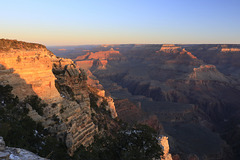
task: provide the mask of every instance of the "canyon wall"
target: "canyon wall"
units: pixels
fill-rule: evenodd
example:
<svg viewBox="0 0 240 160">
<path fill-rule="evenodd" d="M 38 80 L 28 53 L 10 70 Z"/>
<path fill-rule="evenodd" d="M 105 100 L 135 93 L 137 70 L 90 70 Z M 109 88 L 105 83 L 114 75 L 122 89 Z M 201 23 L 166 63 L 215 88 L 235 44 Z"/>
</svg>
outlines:
<svg viewBox="0 0 240 160">
<path fill-rule="evenodd" d="M 220 71 L 218 67 L 207 63 L 194 54 L 195 50 L 191 52 L 188 47 L 194 47 L 194 45 L 110 45 L 103 48 L 99 47 L 99 50 L 106 50 L 112 47 L 120 51 L 119 60 L 107 59 L 107 64 L 104 70 L 97 67 L 90 67 L 92 73 L 110 93 L 117 101 L 116 105 L 119 115 L 123 120 L 131 123 L 136 122 L 144 122 L 156 128 L 162 134 L 169 135 L 170 152 L 174 154 L 173 158 L 178 158 L 177 153 L 182 159 L 200 158 L 210 159 L 214 157 L 225 159 L 231 159 L 232 154 L 227 152 L 229 147 L 216 132 L 215 122 L 223 121 L 232 115 L 237 106 L 240 93 L 236 86 L 236 80 Z M 219 51 L 215 45 L 209 45 L 211 52 Z M 98 60 L 93 58 L 89 59 L 87 55 L 82 58 L 82 62 L 92 60 Z M 209 49 L 203 46 L 198 48 L 202 52 Z M 152 121 L 160 124 L 158 125 L 152 125 Z M 198 134 L 198 140 L 193 138 Z M 154 119 L 149 117 L 157 117 Z"/>
<path fill-rule="evenodd" d="M 0 80 L 2 85 L 10 84 L 13 88 L 13 93 L 17 95 L 21 100 L 28 95 L 36 94 L 37 95 L 44 100 L 48 102 L 53 102 L 61 100 L 60 94 L 58 92 L 55 87 L 55 77 L 52 72 L 52 66 L 51 57 L 54 56 L 52 53 L 45 48 L 38 48 L 38 45 L 33 45 L 33 47 L 28 49 L 23 48 L 19 49 L 12 48 L 7 51 L 3 50 L 0 50 Z"/>
<path fill-rule="evenodd" d="M 13 93 L 21 99 L 19 100 L 24 100 L 27 96 L 36 95 L 41 98 L 46 105 L 43 109 L 43 116 L 33 109 L 34 107 L 28 104 L 26 106 L 29 110 L 28 114 L 34 121 L 42 123 L 43 127 L 49 131 L 51 135 L 55 137 L 66 145 L 69 154 L 73 155 L 75 150 L 82 145 L 87 146 L 94 141 L 94 136 L 103 132 L 103 128 L 99 129 L 98 119 L 93 116 L 98 114 L 91 104 L 90 94 L 94 95 L 99 102 L 97 106 L 102 108 L 110 113 L 109 115 L 105 114 L 103 116 L 110 117 L 109 122 L 117 117 L 114 103 L 112 98 L 104 96 L 106 91 L 91 87 L 87 84 L 87 75 L 85 71 L 75 67 L 72 60 L 57 57 L 43 46 L 42 45 L 16 41 L 1 39 L 0 42 L 0 81 L 1 85 L 5 85 L 10 84 L 13 88 Z"/>
</svg>

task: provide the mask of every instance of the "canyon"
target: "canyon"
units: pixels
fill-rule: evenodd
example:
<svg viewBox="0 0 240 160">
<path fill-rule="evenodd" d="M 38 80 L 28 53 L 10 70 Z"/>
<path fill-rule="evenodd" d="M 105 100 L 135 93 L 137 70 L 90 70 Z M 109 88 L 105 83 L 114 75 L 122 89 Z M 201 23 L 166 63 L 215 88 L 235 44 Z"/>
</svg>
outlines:
<svg viewBox="0 0 240 160">
<path fill-rule="evenodd" d="M 240 45 L 207 45 L 179 45 L 167 44 L 161 45 L 155 44 L 149 45 L 132 44 L 108 45 L 76 46 L 60 53 L 56 48 L 49 48 L 57 55 L 62 55 L 73 60 L 77 67 L 83 66 L 95 81 L 87 82 L 91 85 L 105 88 L 107 94 L 115 100 L 116 108 L 119 117 L 129 123 L 144 123 L 150 125 L 160 133 L 169 137 L 170 152 L 173 156 L 185 159 L 192 157 L 203 159 L 238 159 L 239 155 L 239 144 L 229 135 L 234 134 L 236 138 L 239 133 L 238 125 L 239 125 L 240 84 L 239 77 L 240 73 L 239 58 Z"/>
<path fill-rule="evenodd" d="M 239 141 L 240 107 L 240 86 L 239 45 L 220 45 L 216 44 L 197 45 L 151 44 L 147 45 L 139 44 L 93 45 L 66 47 L 48 47 L 49 51 L 44 45 L 13 40 L 0 39 L 0 86 L 12 86 L 12 92 L 20 102 L 16 105 L 20 110 L 24 108 L 28 110 L 27 115 L 35 122 L 40 124 L 48 132 L 50 136 L 55 138 L 65 146 L 68 154 L 73 157 L 80 147 L 87 147 L 94 143 L 97 136 L 110 137 L 127 123 L 132 126 L 142 124 L 150 126 L 158 133 L 159 143 L 163 150 L 162 160 L 167 159 L 210 159 L 225 160 L 238 159 L 240 146 Z M 7 101 L 1 100 L 0 109 L 5 109 Z M 41 108 L 36 108 L 35 103 L 39 101 Z M 125 137 L 129 136 L 128 131 L 124 131 Z"/>
<path fill-rule="evenodd" d="M 36 122 L 41 123 L 44 128 L 53 136 L 57 138 L 61 142 L 66 145 L 69 154 L 72 155 L 81 145 L 86 146 L 90 145 L 94 140 L 94 136 L 103 132 L 104 132 L 104 128 L 99 128 L 101 124 L 97 122 L 99 121 L 95 116 L 96 112 L 90 105 L 90 93 L 98 100 L 97 107 L 101 107 L 109 113 L 109 115 L 102 115 L 109 118 L 108 119 L 109 124 L 105 124 L 110 128 L 116 123 L 114 120 L 117 116 L 114 103 L 112 98 L 108 96 L 105 96 L 105 91 L 97 88 L 92 87 L 87 84 L 87 75 L 84 70 L 80 70 L 74 65 L 72 60 L 57 57 L 44 46 L 39 44 L 29 43 L 13 40 L 0 39 L 0 85 L 3 86 L 9 85 L 13 88 L 12 93 L 18 97 L 21 102 L 25 99 L 34 95 L 38 96 L 46 104 L 41 113 L 36 110 L 28 102 L 25 107 L 29 110 L 28 115 Z M 4 100 L 1 105 L 4 105 Z"/>
</svg>

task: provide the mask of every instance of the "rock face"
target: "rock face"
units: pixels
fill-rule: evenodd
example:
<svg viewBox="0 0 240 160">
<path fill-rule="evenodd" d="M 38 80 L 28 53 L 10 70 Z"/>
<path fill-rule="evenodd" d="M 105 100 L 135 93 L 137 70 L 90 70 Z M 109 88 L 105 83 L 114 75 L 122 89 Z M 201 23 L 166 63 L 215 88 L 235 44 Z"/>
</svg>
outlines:
<svg viewBox="0 0 240 160">
<path fill-rule="evenodd" d="M 9 50 L 4 49 L 0 50 L 0 81 L 2 85 L 10 84 L 13 88 L 13 93 L 17 95 L 21 99 L 29 95 L 37 94 L 40 98 L 46 101 L 59 101 L 61 98 L 58 92 L 55 87 L 55 77 L 52 72 L 52 64 L 51 59 L 54 55 L 44 47 L 40 45 L 36 44 L 31 44 L 23 42 L 18 45 L 19 47 L 24 46 L 31 46 L 31 48 L 9 48 Z M 14 41 L 0 40 L 0 43 L 4 46 L 3 42 L 7 41 L 10 43 L 14 43 Z"/>
<path fill-rule="evenodd" d="M 160 48 L 159 52 L 172 53 L 177 53 L 180 49 L 181 51 L 181 47 L 177 46 L 176 46 L 173 44 L 164 44 L 163 46 L 162 44 L 161 50 Z"/>
<path fill-rule="evenodd" d="M 222 47 L 221 52 L 240 52 L 240 48 L 223 48 Z"/>
<path fill-rule="evenodd" d="M 47 159 L 40 157 L 37 155 L 29 151 L 23 149 L 10 147 L 6 147 L 5 144 L 5 143 L 2 137 L 0 137 L 0 159 L 3 160 L 47 160 Z"/>
<path fill-rule="evenodd" d="M 160 136 L 162 137 L 159 137 L 159 144 L 161 147 L 163 151 L 163 156 L 160 158 L 163 160 L 172 160 L 172 156 L 169 152 L 169 148 L 168 137 L 164 136 Z"/>
<path fill-rule="evenodd" d="M 226 82 L 230 82 L 228 78 L 226 78 L 226 76 L 219 72 L 214 65 L 201 65 L 200 67 L 196 68 L 193 69 L 193 74 L 192 72 L 189 76 L 189 79 L 196 80 L 212 80 Z"/>
<path fill-rule="evenodd" d="M 116 109 L 120 119 L 122 119 L 122 120 L 131 124 L 133 124 L 141 120 L 142 120 L 143 117 L 147 117 L 146 116 L 144 113 L 141 109 L 141 108 L 137 106 L 133 103 L 127 99 L 122 99 L 124 100 L 117 100 L 115 101 Z"/>
<path fill-rule="evenodd" d="M 44 127 L 54 136 L 60 141 L 66 144 L 69 154 L 73 155 L 74 152 L 80 145 L 87 146 L 94 141 L 94 135 L 99 134 L 98 126 L 93 121 L 92 113 L 97 114 L 90 105 L 90 100 L 89 95 L 94 93 L 101 101 L 105 100 L 106 104 L 101 103 L 105 110 L 109 110 L 112 118 L 116 118 L 117 115 L 112 97 L 105 97 L 105 92 L 106 91 L 91 87 L 91 90 L 87 83 L 87 73 L 82 69 L 76 68 L 72 60 L 68 59 L 59 58 L 54 55 L 43 46 L 38 44 L 34 44 L 8 40 L 0 40 L 0 81 L 1 85 L 10 84 L 13 88 L 13 93 L 19 97 L 22 101 L 26 96 L 35 95 L 39 96 L 42 100 L 48 104 L 43 110 L 44 114 L 42 116 L 32 109 L 33 107 L 27 104 L 29 111 L 28 115 L 37 122 L 41 122 Z M 104 92 L 103 94 L 97 96 L 97 93 L 93 92 L 95 89 L 99 92 Z M 115 51 L 109 51 L 110 53 Z"/>
<path fill-rule="evenodd" d="M 92 68 L 90 67 L 93 67 L 99 69 L 106 69 L 106 66 L 108 62 L 108 60 L 118 60 L 121 56 L 120 52 L 115 50 L 112 48 L 109 49 L 111 50 L 105 51 L 91 52 L 88 53 L 82 56 L 79 56 L 75 59 L 74 60 L 77 66 L 87 70 Z"/>
<path fill-rule="evenodd" d="M 111 58 L 117 58 L 114 56 L 119 55 L 120 55 L 120 52 L 115 50 L 112 48 L 110 50 L 106 51 L 100 51 L 93 53 L 94 52 L 86 53 L 88 54 L 82 56 L 78 56 L 75 60 L 79 60 L 94 59 L 101 59 L 99 60 L 106 59 L 104 60 Z"/>
<path fill-rule="evenodd" d="M 5 143 L 2 136 L 1 138 L 0 136 L 0 151 L 4 151 L 5 149 Z"/>
</svg>

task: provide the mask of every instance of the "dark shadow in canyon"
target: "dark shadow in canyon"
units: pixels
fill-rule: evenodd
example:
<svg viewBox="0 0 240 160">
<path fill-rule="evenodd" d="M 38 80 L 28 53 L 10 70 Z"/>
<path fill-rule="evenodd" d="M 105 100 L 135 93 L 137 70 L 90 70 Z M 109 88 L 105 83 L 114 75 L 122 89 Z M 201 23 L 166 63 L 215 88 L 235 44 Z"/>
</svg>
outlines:
<svg viewBox="0 0 240 160">
<path fill-rule="evenodd" d="M 14 72 L 14 68 L 5 69 L 7 68 L 4 65 L 0 64 L 0 85 L 4 85 L 4 86 L 8 84 L 13 87 L 12 93 L 15 95 L 18 95 L 18 97 L 21 101 L 22 100 L 26 97 L 32 95 L 37 95 L 34 91 L 32 87 L 32 84 L 27 84 L 25 80 L 21 78 L 19 74 L 15 73 Z"/>
</svg>

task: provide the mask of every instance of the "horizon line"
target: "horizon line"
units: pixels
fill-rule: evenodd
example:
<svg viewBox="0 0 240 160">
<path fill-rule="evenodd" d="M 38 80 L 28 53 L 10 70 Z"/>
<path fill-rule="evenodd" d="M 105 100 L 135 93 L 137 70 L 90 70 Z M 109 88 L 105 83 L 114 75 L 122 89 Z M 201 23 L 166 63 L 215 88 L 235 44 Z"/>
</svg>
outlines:
<svg viewBox="0 0 240 160">
<path fill-rule="evenodd" d="M 166 44 L 181 45 L 240 45 L 240 43 L 117 43 L 107 44 L 101 43 L 103 44 L 99 43 L 101 44 L 80 44 L 76 45 L 78 44 L 74 45 L 76 44 L 72 45 L 44 45 L 47 47 L 67 47 L 82 46 L 93 46 L 106 45 L 110 45 L 108 46 L 113 45 L 161 45 Z"/>
</svg>

